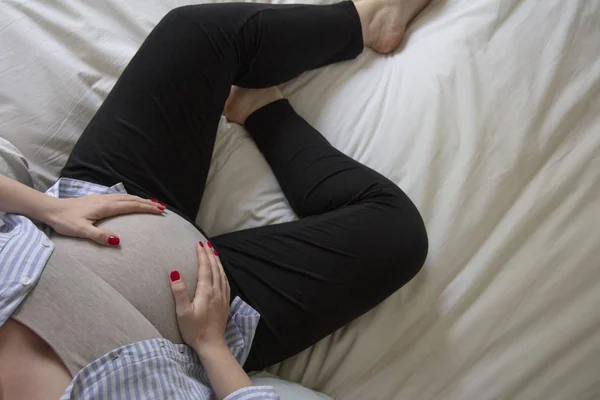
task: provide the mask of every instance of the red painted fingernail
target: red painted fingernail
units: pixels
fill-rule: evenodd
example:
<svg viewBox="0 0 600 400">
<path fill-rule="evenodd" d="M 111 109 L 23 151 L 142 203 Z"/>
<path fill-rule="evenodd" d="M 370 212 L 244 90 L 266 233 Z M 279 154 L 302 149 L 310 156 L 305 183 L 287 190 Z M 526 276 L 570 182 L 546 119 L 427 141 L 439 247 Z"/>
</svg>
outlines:
<svg viewBox="0 0 600 400">
<path fill-rule="evenodd" d="M 109 236 L 108 240 L 107 241 L 109 245 L 114 246 L 118 246 L 120 242 L 120 239 L 118 237 L 114 236 Z"/>
<path fill-rule="evenodd" d="M 209 242 L 208 240 L 207 245 L 210 249 L 211 247 L 212 249 L 212 245 L 210 241 Z"/>
<path fill-rule="evenodd" d="M 166 207 L 166 204 L 165 203 L 161 203 L 160 204 L 162 207 Z"/>
<path fill-rule="evenodd" d="M 215 249 L 214 251 L 214 255 L 217 256 L 218 256 L 218 253 Z"/>
<path fill-rule="evenodd" d="M 158 200 L 156 199 L 151 199 L 152 202 L 157 203 L 158 203 Z"/>
<path fill-rule="evenodd" d="M 203 243 L 202 243 L 200 240 L 198 244 L 201 246 L 199 247 L 204 247 Z"/>
<path fill-rule="evenodd" d="M 164 211 L 165 209 L 165 207 L 163 206 L 158 206 L 158 208 L 160 211 Z"/>
<path fill-rule="evenodd" d="M 175 270 L 173 270 L 170 274 L 170 280 L 173 282 L 180 280 L 180 275 L 179 271 Z"/>
</svg>

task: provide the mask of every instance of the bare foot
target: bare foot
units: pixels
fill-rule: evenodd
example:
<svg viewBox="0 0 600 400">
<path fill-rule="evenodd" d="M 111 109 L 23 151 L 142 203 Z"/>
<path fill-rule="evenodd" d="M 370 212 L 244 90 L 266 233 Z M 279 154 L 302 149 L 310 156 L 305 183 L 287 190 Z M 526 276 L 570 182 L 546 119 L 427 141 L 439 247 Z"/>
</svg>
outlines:
<svg viewBox="0 0 600 400">
<path fill-rule="evenodd" d="M 432 0 L 362 0 L 355 3 L 360 18 L 363 31 L 363 37 L 364 45 L 380 53 L 386 54 L 395 50 L 400 44 L 404 35 L 407 26 L 427 5 Z"/>
<path fill-rule="evenodd" d="M 277 86 L 264 89 L 245 89 L 234 86 L 232 86 L 230 94 L 225 104 L 224 113 L 228 120 L 244 126 L 245 119 L 254 112 L 272 102 L 283 99 L 283 95 Z"/>
</svg>

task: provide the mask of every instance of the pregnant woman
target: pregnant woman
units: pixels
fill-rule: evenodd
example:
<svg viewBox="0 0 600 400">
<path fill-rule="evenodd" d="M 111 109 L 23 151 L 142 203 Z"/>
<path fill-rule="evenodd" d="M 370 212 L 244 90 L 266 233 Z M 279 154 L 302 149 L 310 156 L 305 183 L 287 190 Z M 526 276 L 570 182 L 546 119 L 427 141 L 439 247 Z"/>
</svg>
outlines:
<svg viewBox="0 0 600 400">
<path fill-rule="evenodd" d="M 306 71 L 359 56 L 365 45 L 383 54 L 393 51 L 400 43 L 407 25 L 429 1 L 425 0 L 368 0 L 327 6 L 246 4 L 213 4 L 178 8 L 168 13 L 149 35 L 79 139 L 57 183 L 43 195 L 4 177 L 0 181 L 0 208 L 7 213 L 0 231 L 0 386 L 2 399 L 44 398 L 141 399 L 275 398 L 271 387 L 253 387 L 245 372 L 269 366 L 297 353 L 371 309 L 415 276 L 426 258 L 427 238 L 421 217 L 409 198 L 391 181 L 333 148 L 316 130 L 296 114 L 275 86 Z M 245 126 L 272 169 L 299 221 L 228 233 L 209 239 L 193 222 L 203 194 L 219 121 L 223 110 L 228 119 Z M 43 234 L 45 226 L 32 224 L 33 219 L 54 229 Z"/>
</svg>

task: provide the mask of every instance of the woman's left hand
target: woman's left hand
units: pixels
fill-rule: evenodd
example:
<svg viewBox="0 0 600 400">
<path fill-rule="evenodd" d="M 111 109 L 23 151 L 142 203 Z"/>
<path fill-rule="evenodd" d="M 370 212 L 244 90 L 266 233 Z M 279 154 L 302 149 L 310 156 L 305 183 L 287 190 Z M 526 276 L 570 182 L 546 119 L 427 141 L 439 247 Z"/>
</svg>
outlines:
<svg viewBox="0 0 600 400">
<path fill-rule="evenodd" d="M 198 276 L 194 298 L 189 298 L 185 283 L 176 269 L 170 273 L 171 287 L 174 298 L 178 325 L 182 337 L 186 343 L 196 351 L 202 360 L 204 355 L 215 349 L 224 349 L 229 352 L 226 344 L 224 335 L 230 310 L 230 288 L 228 280 L 217 252 L 208 241 L 206 247 L 200 241 L 196 247 L 198 259 Z"/>
<path fill-rule="evenodd" d="M 131 195 L 123 194 L 104 194 L 102 195 L 89 195 L 77 198 L 65 199 L 53 199 L 50 205 L 46 208 L 41 216 L 40 221 L 50 226 L 58 233 L 62 235 L 89 239 L 101 245 L 118 246 L 121 240 L 115 233 L 93 226 L 100 220 L 125 214 L 139 213 L 162 214 L 165 208 L 163 204 Z"/>
</svg>

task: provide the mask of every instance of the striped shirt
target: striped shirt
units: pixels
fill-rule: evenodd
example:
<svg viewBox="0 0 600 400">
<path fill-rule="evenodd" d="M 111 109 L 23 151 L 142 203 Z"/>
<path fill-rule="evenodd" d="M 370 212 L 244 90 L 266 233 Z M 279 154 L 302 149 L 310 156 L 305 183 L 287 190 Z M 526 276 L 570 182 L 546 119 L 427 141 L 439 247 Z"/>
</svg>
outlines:
<svg viewBox="0 0 600 400">
<path fill-rule="evenodd" d="M 61 400 L 74 399 L 115 400 L 180 399 L 199 400 L 215 398 L 207 374 L 194 351 L 186 345 L 175 344 L 165 339 L 153 339 L 124 346 L 108 353 L 80 370 L 62 396 Z M 38 226 L 26 217 L 5 213 L 0 224 L 0 326 L 4 324 L 27 295 L 38 280 L 54 248 L 49 238 L 51 230 L 45 226 Z M 241 365 L 246 361 L 260 315 L 237 296 L 233 301 L 225 333 L 226 342 L 233 355 Z M 121 183 L 109 187 L 66 178 L 62 178 L 46 191 L 47 195 L 59 198 L 73 198 L 91 194 L 127 193 Z M 227 396 L 226 400 L 280 399 L 272 386 L 254 386 L 241 389 Z"/>
</svg>

